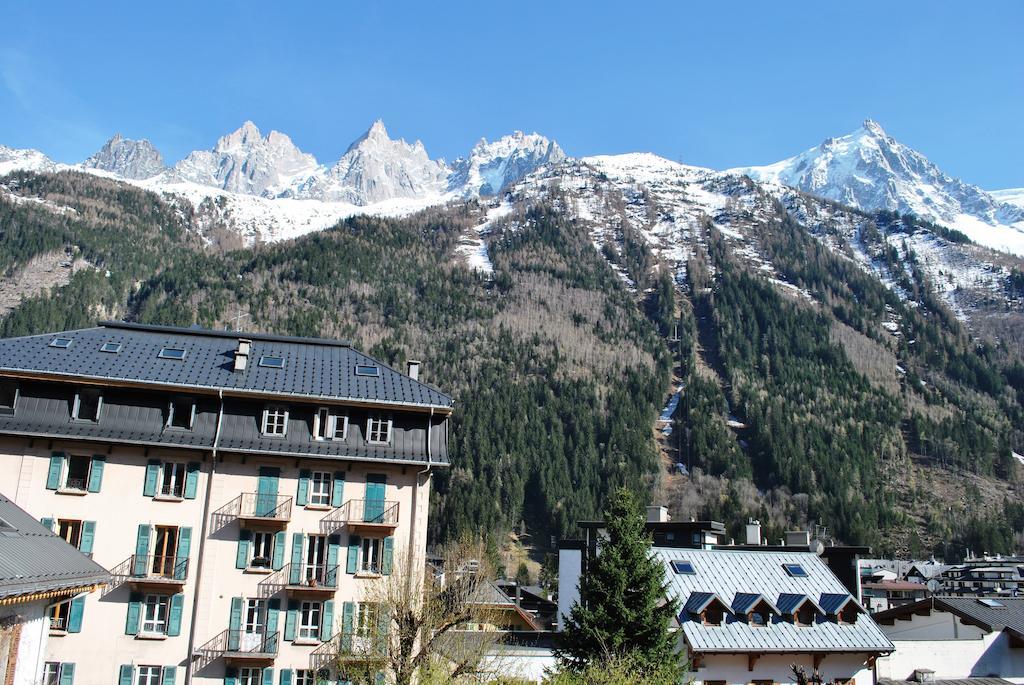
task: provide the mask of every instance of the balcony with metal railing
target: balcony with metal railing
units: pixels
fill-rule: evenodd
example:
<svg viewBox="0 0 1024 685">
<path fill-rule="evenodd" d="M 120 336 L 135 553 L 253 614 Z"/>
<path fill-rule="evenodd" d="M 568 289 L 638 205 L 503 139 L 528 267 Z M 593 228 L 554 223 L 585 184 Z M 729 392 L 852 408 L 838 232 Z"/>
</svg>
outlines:
<svg viewBox="0 0 1024 685">
<path fill-rule="evenodd" d="M 390 535 L 398 525 L 399 519 L 399 502 L 376 499 L 355 499 L 347 501 L 340 507 L 331 512 L 321 520 L 321 532 L 333 532 L 343 527 L 347 527 L 352 532 L 374 532 L 384 535 Z"/>
<path fill-rule="evenodd" d="M 284 589 L 289 596 L 300 597 L 328 596 L 335 593 L 338 587 L 339 577 L 342 568 L 338 565 L 314 564 L 287 564 L 280 570 L 262 580 L 258 585 L 260 597 L 269 597 Z"/>
<path fill-rule="evenodd" d="M 132 555 L 111 570 L 112 582 L 109 587 L 113 589 L 126 582 L 135 589 L 143 589 L 157 592 L 176 593 L 180 591 L 187 579 L 189 568 L 189 558 L 171 555 Z"/>
<path fill-rule="evenodd" d="M 194 655 L 197 660 L 197 670 L 200 670 L 216 659 L 222 657 L 229 663 L 256 666 L 269 664 L 276 658 L 280 644 L 280 632 L 249 632 L 242 630 L 228 630 L 223 631 L 195 650 Z"/>
<path fill-rule="evenodd" d="M 286 527 L 291 518 L 293 498 L 289 496 L 259 493 L 243 493 L 212 513 L 214 531 L 219 530 L 232 521 L 237 520 L 243 525 L 261 524 L 265 527 L 278 528 Z"/>
</svg>

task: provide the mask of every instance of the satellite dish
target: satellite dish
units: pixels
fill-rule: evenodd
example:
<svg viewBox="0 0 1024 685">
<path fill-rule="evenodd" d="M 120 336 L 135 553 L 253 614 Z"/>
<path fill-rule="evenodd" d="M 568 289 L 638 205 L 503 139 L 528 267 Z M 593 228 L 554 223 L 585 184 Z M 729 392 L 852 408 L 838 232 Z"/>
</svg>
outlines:
<svg viewBox="0 0 1024 685">
<path fill-rule="evenodd" d="M 813 539 L 809 544 L 809 550 L 819 556 L 823 553 L 825 549 L 825 545 L 821 540 L 817 539 Z"/>
</svg>

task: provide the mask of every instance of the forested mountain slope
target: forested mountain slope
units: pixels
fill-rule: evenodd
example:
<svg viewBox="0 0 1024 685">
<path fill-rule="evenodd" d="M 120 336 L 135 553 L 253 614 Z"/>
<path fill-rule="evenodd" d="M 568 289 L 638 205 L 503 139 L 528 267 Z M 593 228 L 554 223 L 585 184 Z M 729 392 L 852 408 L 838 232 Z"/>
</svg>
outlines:
<svg viewBox="0 0 1024 685">
<path fill-rule="evenodd" d="M 892 214 L 866 214 L 795 192 L 773 193 L 746 179 L 650 160 L 597 159 L 563 164 L 526 179 L 492 202 L 460 201 L 403 219 L 353 217 L 328 230 L 292 241 L 237 250 L 190 204 L 82 173 L 15 174 L 0 180 L 0 264 L 6 284 L 15 284 L 36 257 L 57 252 L 87 262 L 60 287 L 26 299 L 0 321 L 0 334 L 11 335 L 81 326 L 105 317 L 187 325 L 226 326 L 242 315 L 243 327 L 291 334 L 341 337 L 395 364 L 412 355 L 425 361 L 424 378 L 454 393 L 457 401 L 452 469 L 437 484 L 432 534 L 437 539 L 472 530 L 493 533 L 524 525 L 537 542 L 572 532 L 575 521 L 595 515 L 608 488 L 623 482 L 669 504 L 676 515 L 720 517 L 735 529 L 748 514 L 761 517 L 773 539 L 787 524 L 823 524 L 842 541 L 874 544 L 878 551 L 1010 551 L 1024 526 L 1018 453 L 1023 452 L 1024 367 L 1019 360 L 1023 286 L 1019 261 L 969 245 L 957 233 Z M 652 426 L 674 380 L 684 386 L 673 437 L 657 443 Z M 942 285 L 951 259 L 978 270 L 971 282 Z M 690 465 L 690 476 L 669 475 L 669 458 Z M 466 254 L 475 255 L 477 270 L 467 268 Z"/>
</svg>

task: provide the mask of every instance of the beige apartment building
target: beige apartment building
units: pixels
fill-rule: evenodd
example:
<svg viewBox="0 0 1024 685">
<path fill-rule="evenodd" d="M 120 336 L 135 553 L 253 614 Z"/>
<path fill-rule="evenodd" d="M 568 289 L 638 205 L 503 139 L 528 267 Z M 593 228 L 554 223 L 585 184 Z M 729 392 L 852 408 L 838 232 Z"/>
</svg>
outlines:
<svg viewBox="0 0 1024 685">
<path fill-rule="evenodd" d="M 367 587 L 389 573 L 408 573 L 398 563 L 422 566 L 425 553 L 430 482 L 433 469 L 446 466 L 451 397 L 418 380 L 418 363 L 403 374 L 337 341 L 106 322 L 94 328 L 0 340 L 0 491 L 113 574 L 107 589 L 51 609 L 46 674 L 72 671 L 77 684 L 156 685 L 197 682 L 237 685 L 310 685 L 325 678 L 333 684 L 347 680 L 336 668 L 339 658 L 389 622 L 366 597 Z"/>
</svg>

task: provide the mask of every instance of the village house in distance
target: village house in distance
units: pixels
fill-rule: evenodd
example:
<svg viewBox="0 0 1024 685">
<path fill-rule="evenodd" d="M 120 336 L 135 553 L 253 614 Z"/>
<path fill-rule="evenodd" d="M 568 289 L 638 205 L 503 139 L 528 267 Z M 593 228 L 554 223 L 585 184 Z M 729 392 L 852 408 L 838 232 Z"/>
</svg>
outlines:
<svg viewBox="0 0 1024 685">
<path fill-rule="evenodd" d="M 446 466 L 451 397 L 418 380 L 419 364 L 411 361 L 403 374 L 339 341 L 106 322 L 94 328 L 0 340 L 0 491 L 113 574 L 111 584 L 76 607 L 61 603 L 50 612 L 45 663 L 74 663 L 73 681 L 80 684 L 163 685 L 186 682 L 311 685 L 315 676 L 312 665 L 326 663 L 356 635 L 378 627 L 374 606 L 359 602 L 368 583 L 396 571 L 397 562 L 424 566 L 431 470 Z"/>
</svg>

